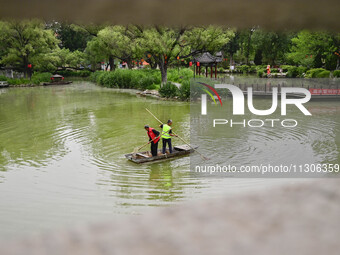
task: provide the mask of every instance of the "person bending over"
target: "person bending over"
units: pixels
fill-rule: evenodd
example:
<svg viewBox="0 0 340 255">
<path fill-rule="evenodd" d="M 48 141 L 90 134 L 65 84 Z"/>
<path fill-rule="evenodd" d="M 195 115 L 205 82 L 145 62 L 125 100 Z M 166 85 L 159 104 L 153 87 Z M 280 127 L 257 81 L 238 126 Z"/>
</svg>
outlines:
<svg viewBox="0 0 340 255">
<path fill-rule="evenodd" d="M 149 136 L 149 141 L 151 144 L 151 152 L 152 156 L 157 156 L 158 147 L 158 143 L 160 139 L 159 134 L 160 136 L 160 132 L 159 132 L 153 128 L 152 128 L 147 125 L 144 126 L 144 127 L 147 132 L 148 138 Z"/>
</svg>

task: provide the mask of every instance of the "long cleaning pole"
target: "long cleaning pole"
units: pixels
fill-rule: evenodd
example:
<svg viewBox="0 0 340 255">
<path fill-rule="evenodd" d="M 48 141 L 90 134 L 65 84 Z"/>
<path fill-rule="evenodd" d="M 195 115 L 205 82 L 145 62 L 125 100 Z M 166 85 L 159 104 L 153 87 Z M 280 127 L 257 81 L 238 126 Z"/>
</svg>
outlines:
<svg viewBox="0 0 340 255">
<path fill-rule="evenodd" d="M 179 138 L 186 144 L 195 151 L 199 154 L 200 154 L 201 158 L 205 160 L 209 160 L 210 159 L 206 157 L 201 153 L 193 147 L 181 137 L 176 134 L 173 132 L 171 132 Z M 161 124 L 163 124 L 163 122 L 158 119 L 151 111 L 146 108 L 145 109 Z"/>
</svg>

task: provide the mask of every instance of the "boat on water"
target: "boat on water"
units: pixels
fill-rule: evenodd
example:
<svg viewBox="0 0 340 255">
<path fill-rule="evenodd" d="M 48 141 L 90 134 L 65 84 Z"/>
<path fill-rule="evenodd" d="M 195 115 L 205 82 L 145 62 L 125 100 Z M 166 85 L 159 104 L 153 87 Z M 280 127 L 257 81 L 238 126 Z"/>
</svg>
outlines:
<svg viewBox="0 0 340 255">
<path fill-rule="evenodd" d="M 173 150 L 174 151 L 170 154 L 168 150 L 167 150 L 166 154 L 162 154 L 162 150 L 158 150 L 158 155 L 153 157 L 150 151 L 147 151 L 135 153 L 126 154 L 125 157 L 129 160 L 135 163 L 144 163 L 163 160 L 174 158 L 189 154 L 195 151 L 193 150 L 198 148 L 198 146 L 191 146 L 194 148 L 192 148 L 188 145 L 181 145 L 179 146 L 174 146 Z"/>
<path fill-rule="evenodd" d="M 47 82 L 43 83 L 44 86 L 53 85 L 65 85 L 70 84 L 73 82 L 71 81 L 65 81 L 63 76 L 56 74 L 57 75 L 52 75 L 51 78 L 51 82 Z"/>
<path fill-rule="evenodd" d="M 65 85 L 70 84 L 73 82 L 71 81 L 65 81 L 61 82 L 55 82 L 47 83 L 43 83 L 44 86 L 53 85 Z"/>
</svg>

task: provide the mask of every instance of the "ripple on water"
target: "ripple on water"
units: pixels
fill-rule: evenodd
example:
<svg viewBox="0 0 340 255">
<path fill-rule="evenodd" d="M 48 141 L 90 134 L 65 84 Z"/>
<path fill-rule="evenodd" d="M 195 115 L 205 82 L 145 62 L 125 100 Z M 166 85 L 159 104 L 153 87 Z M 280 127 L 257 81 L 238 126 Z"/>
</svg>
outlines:
<svg viewBox="0 0 340 255">
<path fill-rule="evenodd" d="M 331 117 L 328 115 L 324 116 L 308 117 L 298 115 L 296 118 L 298 124 L 295 128 L 290 128 L 265 126 L 261 128 L 239 127 L 238 132 L 234 132 L 236 128 L 221 127 L 215 128 L 214 133 L 206 131 L 205 134 L 200 131 L 192 130 L 192 136 L 197 138 L 197 142 L 204 153 L 213 159 L 212 164 L 230 164 L 238 166 L 243 165 L 250 165 L 266 163 L 285 164 L 291 164 L 332 162 L 337 160 L 339 151 L 339 146 L 336 142 L 338 120 L 336 116 Z M 199 160 L 198 155 L 195 159 Z"/>
<path fill-rule="evenodd" d="M 239 179 L 199 178 L 189 172 L 190 160 L 189 156 L 159 163 L 138 165 L 125 160 L 124 154 L 132 152 L 134 148 L 142 145 L 148 141 L 143 125 L 149 124 L 158 129 L 158 123 L 144 109 L 148 107 L 162 120 L 173 119 L 176 133 L 195 144 L 202 144 L 199 150 L 214 162 L 236 164 L 254 164 L 254 162 L 281 161 L 298 158 L 305 160 L 310 158 L 315 161 L 332 160 L 338 155 L 340 144 L 333 141 L 339 137 L 339 122 L 332 117 L 319 115 L 312 119 L 298 118 L 299 126 L 293 129 L 265 128 L 261 130 L 251 129 L 225 129 L 223 135 L 210 136 L 209 129 L 200 124 L 200 132 L 196 134 L 189 125 L 190 111 L 188 103 L 166 102 L 145 98 L 137 98 L 133 95 L 123 93 L 85 83 L 70 86 L 35 88 L 28 90 L 14 89 L 5 94 L 0 94 L 0 166 L 8 172 L 0 172 L 0 190 L 1 204 L 0 233 L 7 230 L 20 232 L 23 228 L 33 230 L 41 226 L 65 223 L 68 218 L 70 223 L 80 219 L 96 219 L 118 213 L 137 213 L 149 206 L 163 206 L 198 198 L 208 198 L 223 193 L 235 193 L 243 190 L 260 188 L 271 183 L 275 186 L 283 180 L 267 181 L 260 179 Z M 174 144 L 183 144 L 174 138 Z M 201 159 L 198 153 L 192 156 Z"/>
</svg>

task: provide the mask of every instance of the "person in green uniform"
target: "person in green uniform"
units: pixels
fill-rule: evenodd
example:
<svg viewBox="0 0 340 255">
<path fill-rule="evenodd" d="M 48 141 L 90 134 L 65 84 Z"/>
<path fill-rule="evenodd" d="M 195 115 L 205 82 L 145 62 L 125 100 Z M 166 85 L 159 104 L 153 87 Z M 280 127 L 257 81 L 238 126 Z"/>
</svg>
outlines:
<svg viewBox="0 0 340 255">
<path fill-rule="evenodd" d="M 162 128 L 162 132 L 161 135 L 163 147 L 162 149 L 162 153 L 165 154 L 166 152 L 166 144 L 168 144 L 169 149 L 169 153 L 172 153 L 172 147 L 171 140 L 171 136 L 173 136 L 177 137 L 177 135 L 172 134 L 172 128 L 171 130 L 172 121 L 170 118 L 167 122 L 167 124 L 163 124 L 159 126 Z"/>
</svg>

